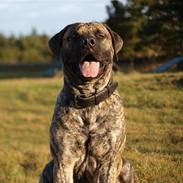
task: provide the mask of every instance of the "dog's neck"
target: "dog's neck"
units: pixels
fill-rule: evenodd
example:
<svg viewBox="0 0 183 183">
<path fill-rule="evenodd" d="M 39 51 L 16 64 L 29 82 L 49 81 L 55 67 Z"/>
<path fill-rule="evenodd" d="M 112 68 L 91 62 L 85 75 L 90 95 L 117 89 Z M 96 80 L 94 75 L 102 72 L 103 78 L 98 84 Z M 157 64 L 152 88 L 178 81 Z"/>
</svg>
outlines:
<svg viewBox="0 0 183 183">
<path fill-rule="evenodd" d="M 101 91 L 108 85 L 111 80 L 112 82 L 112 69 L 110 69 L 103 75 L 97 78 L 93 79 L 89 81 L 85 81 L 78 83 L 73 82 L 73 80 L 68 78 L 66 75 L 64 78 L 64 83 L 63 92 L 66 92 L 71 93 L 75 95 L 82 95 L 89 96 L 93 94 Z"/>
</svg>

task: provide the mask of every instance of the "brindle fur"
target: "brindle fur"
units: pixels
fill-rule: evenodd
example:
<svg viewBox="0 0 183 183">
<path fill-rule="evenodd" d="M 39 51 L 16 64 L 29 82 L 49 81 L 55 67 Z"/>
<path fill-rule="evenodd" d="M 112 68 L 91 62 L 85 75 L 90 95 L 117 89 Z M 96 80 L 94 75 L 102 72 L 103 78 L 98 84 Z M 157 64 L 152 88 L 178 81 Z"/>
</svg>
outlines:
<svg viewBox="0 0 183 183">
<path fill-rule="evenodd" d="M 57 56 L 61 56 L 64 64 L 64 84 L 63 88 L 58 96 L 50 130 L 50 143 L 53 160 L 47 164 L 41 176 L 40 183 L 135 183 L 133 169 L 128 161 L 122 160 L 122 151 L 123 153 L 126 137 L 126 124 L 124 118 L 124 112 L 121 99 L 117 90 L 108 98 L 97 105 L 79 109 L 67 103 L 68 94 L 72 92 L 76 95 L 81 94 L 87 96 L 102 90 L 112 79 L 112 73 L 113 57 L 122 48 L 122 39 L 105 25 L 98 23 L 77 23 L 68 26 L 52 38 L 49 43 L 51 49 Z M 95 56 L 102 66 L 99 75 L 93 79 L 87 79 L 82 77 L 78 67 L 80 60 L 89 53 Z M 82 40 L 91 37 L 95 38 L 95 46 L 82 46 Z"/>
</svg>

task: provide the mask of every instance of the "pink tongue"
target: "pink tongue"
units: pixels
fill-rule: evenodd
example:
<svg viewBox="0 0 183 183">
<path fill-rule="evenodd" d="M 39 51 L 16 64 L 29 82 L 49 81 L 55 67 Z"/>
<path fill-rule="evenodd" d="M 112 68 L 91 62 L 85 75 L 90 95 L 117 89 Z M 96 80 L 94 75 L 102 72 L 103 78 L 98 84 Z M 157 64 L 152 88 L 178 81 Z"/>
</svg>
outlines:
<svg viewBox="0 0 183 183">
<path fill-rule="evenodd" d="M 84 62 L 80 64 L 80 69 L 82 73 L 83 76 L 86 77 L 96 77 L 98 75 L 99 71 L 99 62 L 93 62 L 95 61 L 87 62 L 89 61 L 84 61 Z"/>
</svg>

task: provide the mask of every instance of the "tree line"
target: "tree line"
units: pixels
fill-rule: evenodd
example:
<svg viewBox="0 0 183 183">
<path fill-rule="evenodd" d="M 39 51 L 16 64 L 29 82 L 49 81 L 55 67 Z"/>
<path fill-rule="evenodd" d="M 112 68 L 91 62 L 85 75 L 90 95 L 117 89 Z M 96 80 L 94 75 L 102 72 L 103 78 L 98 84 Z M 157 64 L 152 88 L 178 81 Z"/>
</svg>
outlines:
<svg viewBox="0 0 183 183">
<path fill-rule="evenodd" d="M 114 30 L 119 33 L 124 40 L 124 47 L 120 57 L 131 58 L 169 58 L 174 57 L 179 55 L 183 55 L 183 1 L 177 0 L 145 0 L 147 1 L 139 0 L 127 0 L 125 4 L 117 0 L 113 0 L 110 5 L 106 7 L 108 15 L 106 22 Z"/>
<path fill-rule="evenodd" d="M 16 37 L 13 35 L 7 37 L 2 34 L 0 34 L 0 64 L 17 64 L 36 63 L 48 63 L 52 61 L 53 60 L 53 56 L 50 51 L 48 47 L 48 44 L 49 36 L 45 34 L 46 35 L 39 35 L 34 29 L 30 35 L 22 35 L 18 37 Z"/>
<path fill-rule="evenodd" d="M 117 0 L 112 0 L 110 4 L 106 8 L 108 17 L 105 22 L 108 25 L 122 37 L 124 41 L 124 47 L 118 56 L 122 59 L 145 59 L 143 58 L 163 59 L 183 55 L 183 1 L 177 0 L 127 0 L 123 3 Z M 14 35 L 7 37 L 0 33 L 0 63 L 45 63 L 52 62 L 54 58 L 49 49 L 47 44 L 49 39 L 49 35 L 39 35 L 34 29 L 30 35 L 15 37 Z"/>
</svg>

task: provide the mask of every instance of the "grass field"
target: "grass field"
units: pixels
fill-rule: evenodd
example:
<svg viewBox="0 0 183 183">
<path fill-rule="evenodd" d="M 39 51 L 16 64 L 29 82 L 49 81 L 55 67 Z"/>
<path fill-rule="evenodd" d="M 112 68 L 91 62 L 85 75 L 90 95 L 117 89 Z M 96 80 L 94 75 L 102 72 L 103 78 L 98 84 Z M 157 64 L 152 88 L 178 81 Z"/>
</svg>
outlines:
<svg viewBox="0 0 183 183">
<path fill-rule="evenodd" d="M 114 77 L 119 81 L 119 90 L 124 101 L 126 116 L 128 123 L 128 131 L 126 148 L 124 154 L 125 158 L 129 159 L 133 164 L 142 183 L 183 183 L 183 73 L 154 74 L 129 74 L 131 75 L 118 74 Z M 49 146 L 49 127 L 56 97 L 62 85 L 62 78 L 26 78 L 22 79 L 6 79 L 0 80 L 0 183 L 33 183 L 37 182 L 40 174 L 46 162 L 50 159 Z"/>
</svg>

